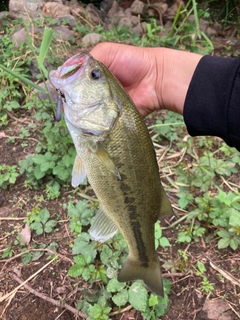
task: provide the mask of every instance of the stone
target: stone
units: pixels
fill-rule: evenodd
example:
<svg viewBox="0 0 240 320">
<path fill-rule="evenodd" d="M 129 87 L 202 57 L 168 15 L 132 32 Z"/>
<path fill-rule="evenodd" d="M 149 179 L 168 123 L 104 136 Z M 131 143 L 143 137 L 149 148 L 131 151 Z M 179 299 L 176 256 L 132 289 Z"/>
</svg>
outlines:
<svg viewBox="0 0 240 320">
<path fill-rule="evenodd" d="M 70 27 L 74 27 L 76 23 L 75 20 L 75 18 L 71 15 L 66 15 L 62 16 L 58 16 L 57 19 L 62 25 L 63 23 L 69 25 Z"/>
<path fill-rule="evenodd" d="M 229 319 L 229 315 L 228 311 L 230 308 L 228 304 L 225 300 L 221 299 L 215 299 L 211 300 L 206 300 L 201 311 L 199 315 L 201 320 L 207 320 L 205 319 L 212 320 L 229 320 L 233 319 L 230 317 Z"/>
<path fill-rule="evenodd" d="M 64 5 L 60 3 L 54 2 L 47 2 L 43 7 L 42 12 L 46 15 L 48 15 L 54 18 L 61 16 L 65 16 L 70 15 L 70 9 L 69 7 Z"/>
<path fill-rule="evenodd" d="M 207 29 L 209 26 L 209 22 L 205 20 L 200 18 L 199 21 L 199 26 L 201 31 L 205 33 L 206 33 Z"/>
<path fill-rule="evenodd" d="M 54 38 L 57 40 L 67 41 L 74 36 L 74 32 L 68 29 L 67 27 L 60 25 L 61 26 L 56 26 L 52 27 L 54 31 L 57 31 L 54 34 Z"/>
<path fill-rule="evenodd" d="M 124 17 L 120 19 L 118 25 L 121 26 L 127 27 L 131 27 L 132 25 L 131 19 L 127 18 L 128 17 Z"/>
<path fill-rule="evenodd" d="M 168 9 L 166 13 L 168 21 L 169 20 L 174 20 L 176 14 L 178 9 L 177 4 L 175 4 L 170 7 Z"/>
<path fill-rule="evenodd" d="M 127 8 L 124 12 L 124 13 L 127 18 L 131 19 L 132 17 L 131 9 L 129 8 Z"/>
<path fill-rule="evenodd" d="M 96 8 L 93 4 L 91 4 L 91 3 L 87 5 L 86 9 L 87 17 L 91 22 L 92 23 L 96 25 L 100 24 L 103 21 L 104 17 L 103 12 L 102 12 Z"/>
<path fill-rule="evenodd" d="M 26 41 L 27 39 L 27 33 L 25 29 L 26 28 L 24 28 L 20 29 L 21 30 L 15 32 L 12 36 L 12 42 L 17 49 L 21 44 L 22 43 Z"/>
<path fill-rule="evenodd" d="M 137 15 L 143 15 L 144 11 L 144 6 L 145 6 L 143 2 L 138 0 L 135 0 L 131 6 L 131 13 Z"/>
<path fill-rule="evenodd" d="M 112 7 L 114 0 L 103 0 L 100 4 L 100 10 L 106 13 L 107 14 Z"/>
<path fill-rule="evenodd" d="M 131 19 L 132 26 L 135 26 L 139 24 L 140 22 L 140 18 L 137 16 L 132 16 Z"/>
<path fill-rule="evenodd" d="M 140 37 L 141 36 L 142 36 L 144 31 L 142 26 L 143 25 L 139 24 L 138 25 L 132 28 L 131 31 L 133 33 Z"/>
<path fill-rule="evenodd" d="M 205 33 L 206 33 L 209 38 L 214 38 L 217 34 L 217 32 L 214 28 L 208 27 Z"/>
<path fill-rule="evenodd" d="M 115 16 L 115 13 L 116 15 L 119 11 L 119 5 L 117 1 L 115 0 L 114 0 L 111 7 L 108 12 L 108 16 L 110 19 Z"/>
<path fill-rule="evenodd" d="M 34 36 L 32 34 L 32 28 L 30 27 L 29 26 L 28 33 L 27 32 L 25 28 L 23 28 L 15 32 L 12 36 L 12 41 L 16 48 L 18 48 L 21 44 L 22 43 L 27 41 L 27 39 L 28 35 Z M 36 27 L 35 25 L 34 30 L 34 34 L 39 33 L 42 35 L 44 30 L 44 28 Z"/>
<path fill-rule="evenodd" d="M 29 17 L 33 19 L 40 17 L 40 16 L 42 12 L 42 8 L 46 1 L 42 0 L 10 0 L 9 3 L 9 15 L 14 18 L 21 18 L 24 20 L 29 20 Z"/>
<path fill-rule="evenodd" d="M 82 39 L 82 45 L 85 46 L 93 44 L 97 44 L 98 43 L 102 40 L 106 40 L 104 39 L 106 38 L 101 35 L 96 33 L 92 33 L 85 35 Z"/>
<path fill-rule="evenodd" d="M 222 26 L 219 22 L 215 22 L 212 27 L 214 28 L 212 29 L 215 29 L 218 35 L 221 35 L 223 30 L 222 31 Z"/>
</svg>

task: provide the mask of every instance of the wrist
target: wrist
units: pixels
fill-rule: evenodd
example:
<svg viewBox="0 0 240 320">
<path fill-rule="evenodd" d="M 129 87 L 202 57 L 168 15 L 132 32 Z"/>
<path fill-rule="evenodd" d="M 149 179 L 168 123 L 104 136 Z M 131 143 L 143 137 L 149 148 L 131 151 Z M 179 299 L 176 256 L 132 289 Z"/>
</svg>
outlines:
<svg viewBox="0 0 240 320">
<path fill-rule="evenodd" d="M 164 48 L 160 48 L 156 49 L 159 50 L 157 59 L 158 59 L 157 67 L 158 77 L 157 76 L 156 92 L 158 92 L 159 102 L 161 109 L 167 109 L 171 111 L 183 114 L 184 104 L 189 85 L 191 81 L 194 72 L 198 63 L 202 57 L 202 55 L 189 52 L 182 51 Z"/>
</svg>

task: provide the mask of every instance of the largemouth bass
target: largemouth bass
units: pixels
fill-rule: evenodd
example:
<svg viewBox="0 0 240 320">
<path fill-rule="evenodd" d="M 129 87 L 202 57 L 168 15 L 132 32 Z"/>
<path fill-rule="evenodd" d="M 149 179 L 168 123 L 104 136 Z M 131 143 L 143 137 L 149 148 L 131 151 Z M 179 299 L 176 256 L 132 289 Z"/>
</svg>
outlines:
<svg viewBox="0 0 240 320">
<path fill-rule="evenodd" d="M 73 140 L 77 152 L 72 175 L 72 186 L 76 187 L 87 177 L 100 203 L 100 208 L 90 229 L 90 234 L 93 240 L 104 242 L 110 238 L 119 230 L 126 240 L 129 250 L 129 255 L 118 276 L 118 280 L 122 282 L 140 279 L 157 295 L 163 296 L 163 286 L 159 260 L 155 250 L 154 225 L 161 214 L 172 214 L 172 209 L 161 184 L 155 152 L 147 127 L 133 103 L 119 82 L 101 62 L 95 60 L 89 53 L 82 52 L 72 57 L 56 70 L 50 72 L 50 81 L 59 93 L 63 103 L 64 114 L 66 123 Z"/>
</svg>

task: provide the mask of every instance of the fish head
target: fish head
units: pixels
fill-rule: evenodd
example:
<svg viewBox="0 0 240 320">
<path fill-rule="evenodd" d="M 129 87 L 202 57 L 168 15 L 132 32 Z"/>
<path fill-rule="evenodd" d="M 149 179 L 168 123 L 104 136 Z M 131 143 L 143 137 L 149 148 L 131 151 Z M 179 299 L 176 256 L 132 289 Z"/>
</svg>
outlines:
<svg viewBox="0 0 240 320">
<path fill-rule="evenodd" d="M 113 101 L 108 69 L 103 64 L 97 61 L 87 52 L 80 52 L 67 60 L 63 65 L 54 70 L 49 73 L 49 80 L 53 87 L 55 87 L 62 99 L 65 121 L 72 136 L 77 135 L 106 136 L 113 126 L 119 113 L 119 109 L 117 105 L 111 102 Z"/>
</svg>

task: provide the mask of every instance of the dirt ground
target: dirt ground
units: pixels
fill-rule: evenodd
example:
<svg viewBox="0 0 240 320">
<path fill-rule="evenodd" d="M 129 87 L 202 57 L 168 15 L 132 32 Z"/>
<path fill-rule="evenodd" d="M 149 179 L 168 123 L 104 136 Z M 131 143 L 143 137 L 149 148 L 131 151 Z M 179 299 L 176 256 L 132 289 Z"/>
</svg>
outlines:
<svg viewBox="0 0 240 320">
<path fill-rule="evenodd" d="M 52 261 L 53 257 L 52 253 L 46 250 L 43 256 L 30 264 L 22 265 L 20 249 L 15 241 L 18 234 L 24 226 L 26 215 L 36 204 L 44 190 L 33 191 L 24 186 L 24 176 L 17 178 L 17 183 L 6 190 L 0 190 L 0 254 L 10 244 L 14 251 L 11 257 L 0 260 L 0 298 L 9 293 L 9 298 L 0 303 L 0 318 L 6 320 L 57 320 L 84 319 L 81 315 L 76 316 L 76 301 L 82 299 L 84 290 L 96 290 L 99 284 L 95 284 L 93 288 L 84 288 L 84 282 L 68 277 L 67 272 L 73 262 L 73 258 L 69 244 L 74 242 L 74 238 L 70 233 L 68 227 L 68 219 L 66 211 L 62 206 L 69 194 L 69 189 L 62 190 L 61 197 L 56 201 L 47 201 L 48 211 L 58 212 L 58 220 L 57 231 L 45 236 L 32 235 L 32 243 L 45 245 L 55 242 L 60 246 L 57 251 L 58 261 Z M 217 250 L 217 239 L 205 243 L 203 239 L 199 242 L 187 244 L 176 244 L 178 229 L 164 230 L 163 235 L 169 239 L 171 247 L 163 252 L 159 252 L 160 261 L 175 261 L 179 249 L 185 252 L 189 257 L 182 274 L 169 274 L 169 271 L 163 270 L 164 277 L 168 278 L 172 284 L 169 313 L 160 319 L 167 320 L 177 319 L 182 320 L 233 320 L 240 319 L 240 249 L 234 251 L 230 249 L 222 250 Z M 36 141 L 28 139 L 28 147 L 23 147 L 21 139 L 16 139 L 14 143 L 9 143 L 5 137 L 0 139 L 0 150 L 1 162 L 9 165 L 13 165 L 33 151 Z M 207 279 L 215 285 L 212 294 L 203 293 L 199 288 L 202 278 L 193 275 L 191 271 L 185 272 L 198 261 L 204 262 L 207 269 Z M 5 135 L 18 137 L 19 129 L 27 119 L 23 114 L 22 117 L 17 119 L 12 116 L 10 123 L 4 130 Z M 143 319 L 140 313 L 129 307 L 122 310 L 115 309 L 111 319 Z M 25 285 L 16 290 L 20 282 L 32 277 Z M 58 300 L 68 305 L 68 309 L 57 304 Z M 240 46 L 237 41 L 233 51 L 240 50 Z M 79 200 L 80 196 L 76 194 L 74 199 Z M 225 39 L 225 44 L 232 39 Z"/>
</svg>

